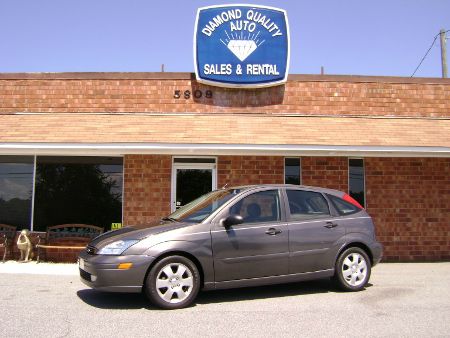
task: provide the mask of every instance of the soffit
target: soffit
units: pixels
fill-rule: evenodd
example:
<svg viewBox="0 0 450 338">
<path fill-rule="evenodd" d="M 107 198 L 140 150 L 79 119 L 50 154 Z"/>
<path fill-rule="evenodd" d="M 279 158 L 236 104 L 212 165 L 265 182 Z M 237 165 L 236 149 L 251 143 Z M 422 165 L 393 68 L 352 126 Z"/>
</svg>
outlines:
<svg viewBox="0 0 450 338">
<path fill-rule="evenodd" d="M 13 115 L 0 115 L 0 143 L 4 148 L 11 144 L 31 144 L 35 143 L 54 144 L 159 144 L 202 145 L 271 146 L 316 146 L 339 147 L 345 146 L 360 147 L 435 147 L 450 148 L 450 120 L 444 119 L 361 118 L 341 117 L 318 117 L 266 115 L 198 115 L 194 114 L 178 115 L 112 114 L 15 114 Z"/>
</svg>

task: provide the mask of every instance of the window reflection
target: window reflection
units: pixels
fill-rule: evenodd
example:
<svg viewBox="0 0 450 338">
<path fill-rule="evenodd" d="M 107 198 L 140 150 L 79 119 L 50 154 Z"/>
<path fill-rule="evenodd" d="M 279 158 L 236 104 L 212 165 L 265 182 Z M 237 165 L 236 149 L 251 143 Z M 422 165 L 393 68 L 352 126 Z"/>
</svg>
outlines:
<svg viewBox="0 0 450 338">
<path fill-rule="evenodd" d="M 359 202 L 361 206 L 365 207 L 365 193 L 364 170 L 364 163 L 363 159 L 349 159 L 349 195 L 357 201 Z"/>
<path fill-rule="evenodd" d="M 112 223 L 120 223 L 122 218 L 122 189 L 123 171 L 122 158 L 90 157 L 38 157 L 36 168 L 36 182 L 34 224 L 34 230 L 45 231 L 46 227 L 53 225 L 73 223 L 89 224 L 99 226 L 109 230 Z"/>
<path fill-rule="evenodd" d="M 285 183 L 288 184 L 300 185 L 301 183 L 300 170 L 301 172 L 300 165 L 300 158 L 285 158 Z"/>
<path fill-rule="evenodd" d="M 29 229 L 30 225 L 33 176 L 33 157 L 29 156 L 0 156 L 0 223 L 17 226 L 19 230 L 25 228 Z"/>
</svg>

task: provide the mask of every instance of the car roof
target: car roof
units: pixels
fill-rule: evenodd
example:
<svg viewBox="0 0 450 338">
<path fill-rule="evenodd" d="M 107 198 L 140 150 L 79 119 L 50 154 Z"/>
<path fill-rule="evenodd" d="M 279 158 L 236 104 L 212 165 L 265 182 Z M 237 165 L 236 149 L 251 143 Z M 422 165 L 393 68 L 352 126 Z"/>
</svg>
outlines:
<svg viewBox="0 0 450 338">
<path fill-rule="evenodd" d="M 229 189 L 254 190 L 270 188 L 277 188 L 275 189 L 281 188 L 288 189 L 305 190 L 326 193 L 337 196 L 342 197 L 345 193 L 341 191 L 333 189 L 326 188 L 314 186 L 299 185 L 287 184 L 260 184 L 258 185 L 250 185 L 234 186 L 224 188 Z"/>
</svg>

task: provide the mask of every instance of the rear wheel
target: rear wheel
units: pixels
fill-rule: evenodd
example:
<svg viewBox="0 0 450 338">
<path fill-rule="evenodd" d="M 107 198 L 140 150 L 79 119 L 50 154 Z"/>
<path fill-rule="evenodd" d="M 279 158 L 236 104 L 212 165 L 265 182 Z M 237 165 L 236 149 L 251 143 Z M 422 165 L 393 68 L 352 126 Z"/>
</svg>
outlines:
<svg viewBox="0 0 450 338">
<path fill-rule="evenodd" d="M 334 278 L 338 286 L 345 291 L 360 291 L 365 287 L 370 277 L 371 271 L 371 263 L 366 253 L 363 249 L 356 247 L 352 247 L 347 249 L 338 257 L 335 268 L 335 274 Z"/>
<path fill-rule="evenodd" d="M 146 294 L 152 303 L 164 309 L 177 309 L 186 307 L 192 304 L 198 294 L 200 286 L 200 278 L 198 270 L 195 264 L 190 260 L 182 256 L 169 256 L 156 263 L 150 271 L 147 277 L 145 288 Z"/>
</svg>

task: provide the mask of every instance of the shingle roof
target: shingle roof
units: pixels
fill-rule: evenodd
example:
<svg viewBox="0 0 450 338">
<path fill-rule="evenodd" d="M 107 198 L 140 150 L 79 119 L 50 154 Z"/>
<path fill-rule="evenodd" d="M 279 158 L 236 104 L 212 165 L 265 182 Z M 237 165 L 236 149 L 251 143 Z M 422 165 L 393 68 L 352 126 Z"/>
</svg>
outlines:
<svg viewBox="0 0 450 338">
<path fill-rule="evenodd" d="M 194 114 L 176 115 L 111 114 L 12 114 L 10 115 L 0 115 L 0 143 L 112 143 L 117 142 L 128 143 L 233 144 L 305 145 L 348 145 L 359 146 L 450 147 L 450 119 L 373 118 L 325 117 L 266 115 L 198 115 Z"/>
</svg>

